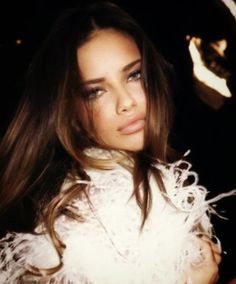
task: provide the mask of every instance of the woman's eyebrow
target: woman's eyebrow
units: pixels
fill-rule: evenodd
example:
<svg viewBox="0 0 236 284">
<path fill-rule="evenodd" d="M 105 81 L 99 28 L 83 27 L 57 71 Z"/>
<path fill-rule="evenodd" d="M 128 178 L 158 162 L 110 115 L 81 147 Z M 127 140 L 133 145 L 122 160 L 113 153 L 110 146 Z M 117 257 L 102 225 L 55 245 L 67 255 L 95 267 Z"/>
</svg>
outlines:
<svg viewBox="0 0 236 284">
<path fill-rule="evenodd" d="M 122 70 L 123 72 L 129 70 L 130 69 L 138 63 L 142 62 L 141 61 L 140 57 L 139 59 L 136 60 L 128 64 L 122 68 Z"/>
<path fill-rule="evenodd" d="M 101 77 L 103 78 L 98 78 L 85 81 L 80 84 L 82 85 L 93 84 L 100 83 L 105 81 L 105 78 Z"/>
<path fill-rule="evenodd" d="M 97 78 L 89 80 L 82 82 L 82 85 L 93 84 L 100 83 L 105 81 L 105 78 L 103 77 L 99 78 Z M 130 69 L 137 64 L 141 62 L 141 59 L 140 58 L 124 66 L 121 71 L 124 72 L 128 71 Z"/>
</svg>

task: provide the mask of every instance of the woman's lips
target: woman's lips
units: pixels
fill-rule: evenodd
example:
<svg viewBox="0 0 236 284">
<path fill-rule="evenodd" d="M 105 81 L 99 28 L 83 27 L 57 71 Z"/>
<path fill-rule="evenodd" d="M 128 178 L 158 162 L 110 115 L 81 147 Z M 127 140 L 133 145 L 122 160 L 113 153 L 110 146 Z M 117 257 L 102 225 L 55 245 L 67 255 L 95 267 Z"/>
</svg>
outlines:
<svg viewBox="0 0 236 284">
<path fill-rule="evenodd" d="M 121 134 L 126 135 L 133 134 L 140 131 L 144 129 L 145 123 L 145 119 L 138 119 L 134 120 L 119 128 L 118 130 L 119 130 Z"/>
</svg>

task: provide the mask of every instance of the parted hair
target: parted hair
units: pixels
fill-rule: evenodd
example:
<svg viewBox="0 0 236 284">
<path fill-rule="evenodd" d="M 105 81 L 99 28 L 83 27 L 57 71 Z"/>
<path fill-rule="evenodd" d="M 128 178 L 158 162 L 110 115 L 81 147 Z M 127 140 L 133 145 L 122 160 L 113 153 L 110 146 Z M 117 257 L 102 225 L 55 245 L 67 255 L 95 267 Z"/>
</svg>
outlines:
<svg viewBox="0 0 236 284">
<path fill-rule="evenodd" d="M 126 153 L 133 161 L 132 171 L 134 184 L 134 195 L 143 217 L 139 228 L 143 227 L 151 206 L 151 193 L 149 183 L 149 175 L 153 174 L 161 190 L 165 190 L 160 172 L 152 163 L 167 162 L 169 153 L 168 139 L 172 120 L 173 108 L 168 79 L 169 66 L 159 53 L 134 19 L 114 3 L 105 1 L 97 1 L 84 4 L 64 12 L 57 20 L 33 59 L 28 69 L 25 91 L 14 118 L 1 142 L 0 149 L 0 204 L 1 220 L 11 215 L 11 220 L 17 220 L 17 227 L 9 223 L 9 229 L 24 232 L 33 232 L 37 225 L 43 224 L 54 244 L 61 260 L 63 254 L 64 244 L 56 232 L 54 226 L 56 218 L 62 214 L 80 221 L 83 216 L 70 210 L 70 205 L 73 200 L 87 194 L 85 185 L 72 183 L 75 179 L 90 180 L 85 167 L 105 169 L 107 165 L 97 159 L 88 157 L 84 150 L 89 147 L 106 147 L 98 144 L 95 139 L 91 139 L 83 122 L 83 112 L 89 110 L 81 88 L 81 79 L 79 67 L 77 63 L 77 49 L 86 42 L 94 31 L 104 29 L 114 29 L 131 37 L 137 45 L 140 51 L 142 60 L 141 64 L 142 82 L 147 99 L 147 111 L 144 143 L 144 147 L 141 151 L 134 153 Z M 32 268 L 33 273 L 51 274 L 61 268 L 62 262 L 58 267 L 44 270 Z M 71 186 L 66 190 L 60 191 L 66 178 L 71 180 Z"/>
</svg>

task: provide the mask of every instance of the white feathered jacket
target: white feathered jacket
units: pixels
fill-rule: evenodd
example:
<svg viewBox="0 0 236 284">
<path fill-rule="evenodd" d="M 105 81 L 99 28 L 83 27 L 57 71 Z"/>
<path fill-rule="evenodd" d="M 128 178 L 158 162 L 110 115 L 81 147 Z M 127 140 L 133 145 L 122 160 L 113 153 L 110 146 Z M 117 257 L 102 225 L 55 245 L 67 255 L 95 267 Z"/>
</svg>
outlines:
<svg viewBox="0 0 236 284">
<path fill-rule="evenodd" d="M 187 265 L 201 261 L 201 256 L 197 240 L 198 228 L 202 227 L 207 234 L 211 235 L 212 227 L 207 213 L 212 209 L 209 205 L 210 201 L 206 201 L 206 189 L 198 185 L 198 175 L 190 170 L 191 165 L 183 161 L 179 161 L 165 166 L 155 165 L 161 170 L 166 188 L 166 199 L 160 191 L 153 177 L 150 177 L 150 181 L 153 199 L 151 212 L 142 231 L 140 231 L 141 213 L 134 197 L 131 198 L 133 187 L 132 177 L 129 171 L 119 165 L 110 170 L 88 170 L 87 172 L 91 178 L 89 185 L 90 200 L 93 206 L 88 204 L 87 200 L 76 200 L 73 204 L 86 218 L 85 222 L 74 221 L 69 220 L 64 216 L 59 217 L 56 222 L 56 230 L 66 246 L 63 257 L 63 267 L 53 276 L 40 278 L 22 277 L 30 264 L 39 268 L 49 268 L 58 265 L 59 259 L 50 239 L 47 234 L 38 235 L 22 233 L 8 233 L 5 238 L 0 241 L 0 284 L 11 284 L 25 283 L 104 284 L 182 284 L 180 279 Z M 189 176 L 193 176 L 194 180 L 190 185 L 183 185 Z M 179 168 L 184 162 L 187 167 Z"/>
</svg>

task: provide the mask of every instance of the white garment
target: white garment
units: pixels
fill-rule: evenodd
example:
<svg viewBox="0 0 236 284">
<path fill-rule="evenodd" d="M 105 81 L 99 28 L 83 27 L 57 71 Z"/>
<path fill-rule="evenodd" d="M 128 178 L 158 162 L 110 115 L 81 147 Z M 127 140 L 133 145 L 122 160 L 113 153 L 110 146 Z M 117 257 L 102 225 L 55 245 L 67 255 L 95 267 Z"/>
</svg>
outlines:
<svg viewBox="0 0 236 284">
<path fill-rule="evenodd" d="M 63 216 L 56 220 L 56 229 L 66 246 L 63 259 L 63 268 L 51 277 L 43 277 L 34 282 L 27 278 L 21 279 L 28 265 L 33 265 L 40 268 L 54 267 L 60 262 L 48 235 L 40 235 L 17 233 L 9 233 L 0 243 L 0 284 L 32 283 L 55 283 L 78 284 L 182 284 L 180 278 L 187 265 L 201 261 L 201 255 L 197 238 L 197 227 L 201 226 L 207 234 L 211 235 L 212 227 L 207 213 L 212 210 L 205 198 L 207 193 L 206 189 L 197 184 L 198 180 L 196 173 L 190 170 L 191 165 L 183 161 L 179 161 L 165 166 L 155 165 L 161 170 L 167 191 L 166 196 L 171 202 L 167 202 L 152 176 L 150 180 L 153 200 L 151 212 L 142 231 L 140 233 L 141 212 L 132 194 L 133 190 L 132 176 L 125 168 L 119 165 L 109 170 L 87 170 L 88 174 L 91 178 L 89 193 L 92 206 L 85 200 L 76 200 L 73 205 L 86 217 L 85 222 L 72 221 Z M 184 182 L 190 176 L 194 177 L 192 184 L 184 186 Z M 180 166 L 184 163 L 187 167 Z"/>
</svg>

